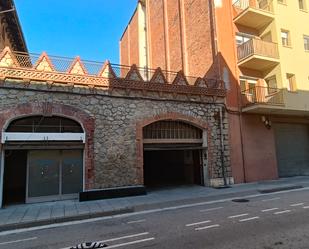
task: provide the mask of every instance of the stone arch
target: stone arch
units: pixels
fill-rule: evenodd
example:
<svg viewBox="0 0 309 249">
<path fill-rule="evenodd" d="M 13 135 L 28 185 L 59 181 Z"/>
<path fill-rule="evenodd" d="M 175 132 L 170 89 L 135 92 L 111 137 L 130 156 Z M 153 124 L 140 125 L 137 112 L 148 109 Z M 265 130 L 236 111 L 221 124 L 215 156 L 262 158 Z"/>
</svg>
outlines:
<svg viewBox="0 0 309 249">
<path fill-rule="evenodd" d="M 60 104 L 56 103 L 47 103 L 42 102 L 38 103 L 29 103 L 19 104 L 16 106 L 6 110 L 0 112 L 0 130 L 4 131 L 9 124 L 14 120 L 23 117 L 36 115 L 51 116 L 59 116 L 66 117 L 72 119 L 76 121 L 81 125 L 84 130 L 86 137 L 84 153 L 84 162 L 85 174 L 84 178 L 85 182 L 85 189 L 92 189 L 94 186 L 94 180 L 95 176 L 94 172 L 94 145 L 93 140 L 95 125 L 95 121 L 93 117 L 86 112 L 77 108 L 67 105 Z M 2 134 L 0 132 L 0 140 Z"/>
<path fill-rule="evenodd" d="M 143 153 L 144 148 L 143 141 L 143 128 L 146 126 L 155 122 L 166 120 L 178 121 L 182 121 L 198 128 L 207 132 L 207 141 L 209 145 L 210 139 L 210 133 L 208 128 L 208 124 L 204 121 L 198 118 L 180 113 L 174 112 L 167 112 L 169 113 L 164 113 L 155 115 L 151 117 L 138 121 L 136 125 L 136 162 L 138 174 L 138 181 L 141 185 L 142 184 L 144 183 L 143 176 L 144 171 L 143 166 L 144 162 Z"/>
</svg>

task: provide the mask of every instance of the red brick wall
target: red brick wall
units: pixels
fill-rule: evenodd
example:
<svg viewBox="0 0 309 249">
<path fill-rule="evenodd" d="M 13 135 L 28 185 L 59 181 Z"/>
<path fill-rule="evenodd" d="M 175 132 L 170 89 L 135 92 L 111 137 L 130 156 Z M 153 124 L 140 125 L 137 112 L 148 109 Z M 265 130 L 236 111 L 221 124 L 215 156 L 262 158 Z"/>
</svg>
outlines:
<svg viewBox="0 0 309 249">
<path fill-rule="evenodd" d="M 166 50 L 165 33 L 164 22 L 165 24 L 164 15 L 164 3 L 163 5 L 164 0 L 147 0 L 146 4 L 147 28 L 148 29 L 147 36 L 148 43 L 149 49 L 148 48 L 149 54 L 149 68 L 155 68 L 160 67 L 163 69 L 167 69 L 166 60 Z"/>
<path fill-rule="evenodd" d="M 179 8 L 179 0 L 165 0 L 165 6 L 167 15 L 166 23 L 165 27 L 167 32 L 168 50 L 167 49 L 168 63 L 168 70 L 172 71 L 176 71 L 183 70 L 183 65 L 182 42 L 183 36 L 182 38 L 181 23 L 181 11 Z"/>
<path fill-rule="evenodd" d="M 128 26 L 120 42 L 120 64 L 125 65 L 129 65 L 129 26 Z"/>
<path fill-rule="evenodd" d="M 138 11 L 136 11 L 133 16 L 129 25 L 129 38 L 130 36 L 129 45 L 129 59 L 130 57 L 129 65 L 135 64 L 138 65 L 139 63 L 139 43 L 138 24 Z"/>
<path fill-rule="evenodd" d="M 186 63 L 187 65 L 187 70 L 185 73 L 188 75 L 206 76 L 210 77 L 214 77 L 212 67 L 213 69 L 213 65 L 212 38 L 210 18 L 209 7 L 208 0 L 183 0 L 183 12 L 184 30 L 186 49 L 187 59 Z"/>
</svg>

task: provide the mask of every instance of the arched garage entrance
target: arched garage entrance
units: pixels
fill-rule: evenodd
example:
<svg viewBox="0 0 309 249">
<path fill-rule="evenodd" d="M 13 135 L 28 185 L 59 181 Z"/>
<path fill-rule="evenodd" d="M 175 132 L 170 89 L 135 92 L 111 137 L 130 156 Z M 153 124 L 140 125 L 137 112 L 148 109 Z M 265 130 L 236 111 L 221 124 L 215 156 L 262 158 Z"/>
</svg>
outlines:
<svg viewBox="0 0 309 249">
<path fill-rule="evenodd" d="M 166 120 L 162 120 L 149 124 L 143 128 L 144 166 L 144 183 L 146 187 L 157 187 L 193 184 L 204 185 L 205 169 L 205 158 L 207 148 L 205 146 L 205 134 L 203 130 L 183 121 Z"/>
<path fill-rule="evenodd" d="M 85 138 L 85 134 L 83 129 L 79 123 L 74 120 L 68 118 L 57 116 L 44 116 L 39 115 L 18 118 L 10 122 L 2 134 L 2 141 L 4 152 L 3 198 L 3 204 L 22 203 L 29 203 L 74 198 L 83 188 L 83 153 Z"/>
</svg>

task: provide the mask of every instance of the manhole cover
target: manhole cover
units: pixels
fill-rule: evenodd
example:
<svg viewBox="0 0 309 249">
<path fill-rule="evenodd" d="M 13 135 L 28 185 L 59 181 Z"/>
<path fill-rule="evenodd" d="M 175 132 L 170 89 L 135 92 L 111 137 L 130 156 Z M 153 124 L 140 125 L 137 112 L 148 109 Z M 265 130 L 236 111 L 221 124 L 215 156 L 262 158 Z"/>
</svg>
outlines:
<svg viewBox="0 0 309 249">
<path fill-rule="evenodd" d="M 249 202 L 249 200 L 247 199 L 235 199 L 231 201 L 241 203 Z"/>
<path fill-rule="evenodd" d="M 69 249 L 92 249 L 101 248 L 108 247 L 107 245 L 99 242 L 86 242 L 88 243 L 83 243 L 72 247 Z"/>
</svg>

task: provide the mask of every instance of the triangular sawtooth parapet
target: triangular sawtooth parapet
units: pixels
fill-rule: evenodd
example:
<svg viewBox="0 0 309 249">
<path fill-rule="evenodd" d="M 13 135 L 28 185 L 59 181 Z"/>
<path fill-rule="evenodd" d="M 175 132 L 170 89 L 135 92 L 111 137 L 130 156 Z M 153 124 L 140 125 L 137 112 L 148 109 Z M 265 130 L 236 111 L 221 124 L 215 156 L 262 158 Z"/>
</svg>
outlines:
<svg viewBox="0 0 309 249">
<path fill-rule="evenodd" d="M 36 63 L 34 67 L 36 69 L 42 71 L 50 72 L 55 71 L 55 69 L 47 54 L 44 52 L 43 52 Z"/>
<path fill-rule="evenodd" d="M 158 67 L 155 71 L 150 81 L 152 83 L 158 83 L 163 84 L 167 83 L 167 81 L 160 67 Z"/>
<path fill-rule="evenodd" d="M 86 69 L 81 60 L 79 56 L 77 56 L 72 63 L 67 72 L 71 74 L 83 75 L 87 75 L 88 74 Z"/>
<path fill-rule="evenodd" d="M 11 51 L 9 47 L 5 47 L 3 51 L 1 52 L 0 57 L 0 67 L 16 67 L 18 66 L 18 62 L 16 58 L 12 52 Z"/>
<path fill-rule="evenodd" d="M 125 78 L 127 80 L 142 81 L 144 81 L 136 65 L 134 64 L 133 64 L 130 69 Z"/>
<path fill-rule="evenodd" d="M 111 65 L 109 61 L 107 60 L 106 60 L 102 68 L 99 72 L 97 76 L 101 77 L 110 78 L 117 78 L 117 77 L 114 71 L 113 70 Z"/>
<path fill-rule="evenodd" d="M 199 79 L 198 77 L 194 85 L 198 87 L 202 87 L 207 88 L 208 87 L 207 82 L 205 79 L 199 77 Z"/>
<path fill-rule="evenodd" d="M 177 85 L 189 85 L 189 84 L 182 70 L 178 72 L 173 82 L 172 83 L 172 84 Z"/>
</svg>

